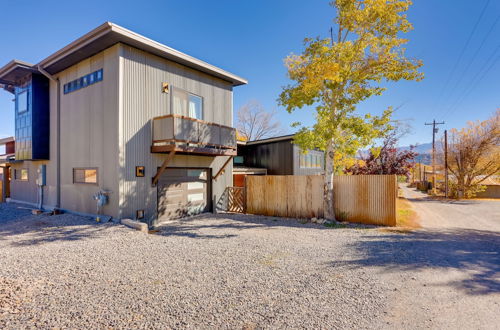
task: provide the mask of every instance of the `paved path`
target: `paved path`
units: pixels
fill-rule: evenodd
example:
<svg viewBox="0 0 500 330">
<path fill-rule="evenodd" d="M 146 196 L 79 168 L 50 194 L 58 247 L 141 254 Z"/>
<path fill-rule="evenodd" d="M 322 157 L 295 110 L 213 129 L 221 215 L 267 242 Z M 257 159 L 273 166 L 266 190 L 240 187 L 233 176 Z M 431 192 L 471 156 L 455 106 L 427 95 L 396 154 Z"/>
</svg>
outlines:
<svg viewBox="0 0 500 330">
<path fill-rule="evenodd" d="M 405 197 L 411 201 L 420 217 L 420 223 L 423 228 L 446 229 L 466 229 L 495 231 L 500 232 L 500 201 L 488 200 L 475 200 L 447 201 L 437 200 L 429 198 L 428 195 L 402 185 L 401 187 L 404 193 Z"/>
</svg>

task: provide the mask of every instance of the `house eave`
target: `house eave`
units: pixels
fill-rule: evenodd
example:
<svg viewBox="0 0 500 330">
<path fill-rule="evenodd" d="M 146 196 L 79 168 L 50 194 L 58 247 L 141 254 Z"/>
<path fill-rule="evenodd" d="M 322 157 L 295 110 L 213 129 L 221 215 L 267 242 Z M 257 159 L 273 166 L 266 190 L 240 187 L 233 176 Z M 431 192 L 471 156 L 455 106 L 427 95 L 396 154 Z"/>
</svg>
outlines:
<svg viewBox="0 0 500 330">
<path fill-rule="evenodd" d="M 233 86 L 237 86 L 247 84 L 247 80 L 200 60 L 162 44 L 110 22 L 106 22 L 43 60 L 38 64 L 51 74 L 55 74 L 93 55 L 118 43 L 122 43 L 186 66 L 230 82 Z"/>
</svg>

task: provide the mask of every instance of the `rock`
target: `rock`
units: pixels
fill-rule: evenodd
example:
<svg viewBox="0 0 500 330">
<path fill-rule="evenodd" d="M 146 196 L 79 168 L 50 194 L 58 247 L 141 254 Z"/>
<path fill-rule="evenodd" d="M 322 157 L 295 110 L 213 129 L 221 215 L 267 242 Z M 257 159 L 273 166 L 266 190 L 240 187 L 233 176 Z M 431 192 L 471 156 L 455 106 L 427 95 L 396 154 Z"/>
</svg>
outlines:
<svg viewBox="0 0 500 330">
<path fill-rule="evenodd" d="M 313 223 L 317 223 L 317 219 L 318 220 L 316 217 L 312 217 L 314 218 L 311 218 L 311 222 Z"/>
</svg>

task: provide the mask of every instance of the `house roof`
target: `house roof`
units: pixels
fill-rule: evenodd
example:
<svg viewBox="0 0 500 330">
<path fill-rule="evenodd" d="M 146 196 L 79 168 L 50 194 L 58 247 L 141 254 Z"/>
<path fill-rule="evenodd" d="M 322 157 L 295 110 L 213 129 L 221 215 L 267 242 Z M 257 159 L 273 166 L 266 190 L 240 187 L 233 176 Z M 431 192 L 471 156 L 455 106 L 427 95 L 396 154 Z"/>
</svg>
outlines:
<svg viewBox="0 0 500 330">
<path fill-rule="evenodd" d="M 500 177 L 496 176 L 491 176 L 485 179 L 485 180 L 481 182 L 481 185 L 500 185 Z"/>
<path fill-rule="evenodd" d="M 246 142 L 245 145 L 252 145 L 268 143 L 284 141 L 291 140 L 294 138 L 295 134 L 293 134 L 289 135 L 281 136 L 269 138 L 257 140 L 249 141 Z"/>
<path fill-rule="evenodd" d="M 123 43 L 137 48 L 161 57 L 184 65 L 227 81 L 231 83 L 235 86 L 247 84 L 247 80 L 217 67 L 181 52 L 138 34 L 132 31 L 110 22 L 106 22 L 83 36 L 44 59 L 35 66 L 25 62 L 15 60 L 0 68 L 0 84 L 6 84 L 1 80 L 14 81 L 16 77 L 22 77 L 31 71 L 36 70 L 39 66 L 49 73 L 54 74 L 63 70 L 117 43 Z"/>
</svg>

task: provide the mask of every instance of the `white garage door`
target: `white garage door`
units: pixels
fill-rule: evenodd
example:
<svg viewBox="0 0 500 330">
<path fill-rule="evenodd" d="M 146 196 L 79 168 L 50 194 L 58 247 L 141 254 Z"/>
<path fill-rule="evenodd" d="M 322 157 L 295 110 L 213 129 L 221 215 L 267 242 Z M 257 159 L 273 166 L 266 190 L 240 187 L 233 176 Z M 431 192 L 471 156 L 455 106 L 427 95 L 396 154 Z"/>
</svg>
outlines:
<svg viewBox="0 0 500 330">
<path fill-rule="evenodd" d="M 210 211 L 209 176 L 209 171 L 205 169 L 175 168 L 167 168 L 158 181 L 158 220 L 168 220 L 175 219 Z"/>
</svg>

